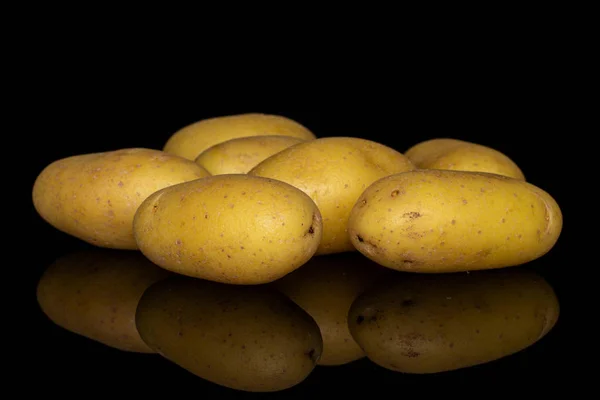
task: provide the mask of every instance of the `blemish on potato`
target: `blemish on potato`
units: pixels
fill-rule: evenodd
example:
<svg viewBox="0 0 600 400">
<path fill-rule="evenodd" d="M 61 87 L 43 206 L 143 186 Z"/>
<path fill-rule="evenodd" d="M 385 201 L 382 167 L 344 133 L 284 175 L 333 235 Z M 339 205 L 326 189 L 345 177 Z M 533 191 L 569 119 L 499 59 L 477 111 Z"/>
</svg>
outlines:
<svg viewBox="0 0 600 400">
<path fill-rule="evenodd" d="M 451 220 L 451 224 L 454 225 L 456 224 L 456 220 L 452 219 L 454 220 Z"/>
<path fill-rule="evenodd" d="M 422 215 L 418 212 L 408 212 L 403 214 L 402 217 L 405 217 L 411 219 L 416 219 L 421 217 Z"/>
<path fill-rule="evenodd" d="M 393 190 L 390 195 L 392 197 L 397 197 L 400 193 L 401 192 L 397 189 L 395 190 Z"/>
</svg>

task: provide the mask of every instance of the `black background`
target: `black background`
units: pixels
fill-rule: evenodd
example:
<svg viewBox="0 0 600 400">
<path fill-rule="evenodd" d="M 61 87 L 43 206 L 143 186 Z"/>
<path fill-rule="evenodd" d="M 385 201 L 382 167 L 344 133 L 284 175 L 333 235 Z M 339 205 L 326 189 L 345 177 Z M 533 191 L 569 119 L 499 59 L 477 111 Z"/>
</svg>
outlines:
<svg viewBox="0 0 600 400">
<path fill-rule="evenodd" d="M 27 342 L 27 358 L 16 365 L 18 371 L 31 377 L 49 393 L 78 394 L 78 387 L 147 393 L 171 389 L 176 395 L 192 389 L 197 397 L 206 394 L 232 395 L 232 390 L 218 387 L 186 372 L 158 356 L 126 353 L 101 345 L 57 327 L 42 314 L 36 304 L 35 285 L 44 268 L 60 256 L 89 246 L 47 225 L 36 213 L 31 202 L 31 189 L 38 173 L 52 161 L 73 155 L 131 147 L 161 148 L 172 133 L 185 125 L 205 118 L 249 112 L 261 112 L 286 116 L 303 124 L 318 136 L 351 136 L 374 140 L 403 152 L 416 142 L 437 137 L 451 137 L 475 142 L 495 148 L 512 158 L 521 168 L 529 181 L 550 193 L 561 206 L 566 225 L 557 244 L 547 255 L 531 264 L 556 290 L 561 306 L 560 321 L 547 336 L 533 346 L 519 353 L 479 367 L 428 376 L 403 375 L 380 368 L 364 360 L 340 367 L 317 367 L 305 382 L 278 395 L 285 397 L 293 394 L 312 395 L 330 388 L 341 394 L 359 391 L 421 389 L 476 381 L 511 382 L 522 381 L 536 385 L 560 382 L 572 344 L 567 336 L 574 309 L 568 271 L 569 210 L 567 206 L 566 152 L 557 136 L 574 138 L 577 133 L 567 129 L 572 118 L 568 96 L 564 95 L 564 82 L 553 81 L 556 71 L 539 62 L 501 63 L 491 68 L 467 64 L 439 73 L 431 64 L 417 76 L 398 71 L 394 78 L 377 79 L 377 74 L 371 71 L 360 91 L 352 83 L 352 76 L 342 79 L 336 74 L 338 86 L 333 87 L 326 83 L 302 88 L 301 73 L 284 75 L 268 82 L 278 90 L 263 91 L 259 78 L 240 79 L 254 83 L 251 87 L 232 84 L 228 78 L 197 73 L 200 86 L 178 82 L 172 71 L 158 83 L 151 76 L 143 77 L 143 64 L 131 68 L 90 56 L 76 63 L 62 63 L 35 77 L 35 89 L 21 99 L 35 111 L 35 125 L 24 120 L 15 135 L 26 142 L 32 131 L 37 134 L 34 156 L 28 166 L 23 202 L 29 205 L 27 241 L 38 245 L 25 247 L 26 265 L 22 269 L 24 287 L 20 292 L 27 311 L 16 316 L 25 328 L 16 333 Z"/>
</svg>

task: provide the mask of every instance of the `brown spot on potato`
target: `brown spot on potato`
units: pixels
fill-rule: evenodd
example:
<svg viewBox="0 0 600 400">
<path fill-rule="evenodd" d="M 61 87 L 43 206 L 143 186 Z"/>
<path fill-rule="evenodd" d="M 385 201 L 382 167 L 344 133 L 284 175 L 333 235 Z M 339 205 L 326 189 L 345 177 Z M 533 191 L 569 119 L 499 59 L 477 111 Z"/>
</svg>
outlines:
<svg viewBox="0 0 600 400">
<path fill-rule="evenodd" d="M 400 190 L 396 189 L 397 190 L 393 190 L 390 194 L 391 197 L 396 197 L 401 194 Z"/>
<path fill-rule="evenodd" d="M 357 240 L 361 243 L 365 242 L 364 241 L 364 240 L 360 235 L 356 235 Z"/>
<path fill-rule="evenodd" d="M 179 239 L 177 239 L 175 243 L 176 243 L 176 245 L 180 246 L 182 243 L 183 242 Z"/>
<path fill-rule="evenodd" d="M 462 202 L 464 205 L 468 204 L 467 200 L 463 198 L 462 201 Z"/>
<path fill-rule="evenodd" d="M 155 204 L 152 209 L 152 212 L 155 213 L 156 213 L 158 209 L 158 205 Z"/>
<path fill-rule="evenodd" d="M 454 225 L 456 224 L 456 220 L 452 219 L 454 220 L 451 220 L 451 224 Z"/>
<path fill-rule="evenodd" d="M 420 356 L 420 353 L 413 350 L 408 350 L 401 353 L 402 355 L 411 358 L 415 358 Z"/>
<path fill-rule="evenodd" d="M 318 361 L 318 356 L 316 353 L 315 349 L 311 349 L 306 353 L 305 353 L 311 360 L 314 364 L 315 363 Z"/>
<path fill-rule="evenodd" d="M 366 199 L 362 199 L 360 202 L 359 207 L 363 207 L 367 204 L 367 200 Z"/>
<path fill-rule="evenodd" d="M 122 181 L 119 181 L 118 184 L 119 187 L 123 187 L 123 185 L 124 185 Z"/>
<path fill-rule="evenodd" d="M 406 217 L 412 219 L 416 219 L 421 217 L 422 215 L 418 212 L 407 212 L 402 215 L 402 217 Z"/>
</svg>

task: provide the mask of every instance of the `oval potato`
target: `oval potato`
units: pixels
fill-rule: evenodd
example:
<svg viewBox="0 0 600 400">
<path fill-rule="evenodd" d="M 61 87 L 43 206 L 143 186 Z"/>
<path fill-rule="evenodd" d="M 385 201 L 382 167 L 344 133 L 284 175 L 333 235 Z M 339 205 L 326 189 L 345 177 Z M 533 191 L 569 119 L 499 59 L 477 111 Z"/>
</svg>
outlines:
<svg viewBox="0 0 600 400">
<path fill-rule="evenodd" d="M 142 253 L 161 267 L 180 274 L 224 283 L 249 285 L 267 283 L 280 278 L 304 264 L 312 257 L 319 245 L 322 235 L 321 214 L 313 201 L 300 190 L 286 183 L 275 180 L 242 174 L 223 174 L 209 177 L 168 187 L 149 196 L 139 208 L 134 219 L 135 238 Z"/>
<path fill-rule="evenodd" d="M 388 175 L 414 169 L 413 164 L 402 154 L 391 148 L 376 142 L 352 137 L 326 137 L 298 144 L 281 151 L 266 159 L 253 168 L 248 174 L 280 180 L 299 188 L 312 198 L 319 208 L 323 218 L 323 237 L 316 255 L 340 253 L 355 250 L 347 235 L 347 224 L 350 211 L 361 193 L 373 182 Z"/>
<path fill-rule="evenodd" d="M 148 353 L 154 353 L 141 339 L 135 325 L 135 313 L 138 302 L 146 288 L 152 284 L 171 275 L 166 271 L 153 264 L 138 252 L 93 249 L 68 254 L 59 258 L 44 271 L 37 285 L 37 301 L 44 314 L 55 324 L 69 331 L 114 348 L 125 351 Z"/>
<path fill-rule="evenodd" d="M 527 182 L 494 174 L 462 171 L 418 170 L 389 176 L 376 182 L 366 189 L 353 207 L 348 224 L 350 239 L 355 247 L 363 254 L 380 264 L 396 270 L 412 272 L 451 272 L 508 267 L 526 263 L 542 256 L 552 248 L 558 239 L 562 228 L 562 213 L 556 201 L 545 191 Z"/>
<path fill-rule="evenodd" d="M 136 324 L 141 336 L 148 346 L 167 359 L 194 374 L 213 383 L 233 389 L 254 392 L 275 392 L 294 386 L 303 381 L 313 370 L 322 352 L 322 340 L 317 324 L 308 314 L 282 294 L 262 286 L 236 286 L 177 276 L 160 282 L 147 290 L 140 301 L 136 316 Z"/>
<path fill-rule="evenodd" d="M 306 140 L 297 137 L 272 135 L 270 136 L 251 136 L 232 139 L 214 145 L 200 153 L 194 161 L 203 167 L 213 175 L 226 174 L 235 174 L 246 173 L 263 160 L 276 153 L 297 143 L 305 142 Z"/>
<path fill-rule="evenodd" d="M 480 271 L 469 274 L 396 274 L 374 285 L 358 297 L 352 305 L 349 314 L 349 328 L 354 338 L 363 349 L 370 360 L 383 367 L 398 372 L 419 374 L 444 372 L 483 364 L 511 355 L 531 346 L 545 336 L 556 324 L 560 311 L 559 303 L 553 288 L 540 276 L 527 270 L 514 269 L 510 270 Z"/>
<path fill-rule="evenodd" d="M 461 140 L 446 138 L 437 138 L 418 143 L 407 150 L 404 154 L 414 163 L 417 168 L 424 169 L 436 169 L 469 171 L 493 173 L 510 177 L 517 179 L 526 180 L 522 171 L 514 161 L 504 154 L 495 149 L 478 144 Z"/>
<path fill-rule="evenodd" d="M 271 135 L 279 135 L 295 137 L 306 140 L 311 140 L 317 138 L 311 131 L 296 121 L 283 116 L 258 113 L 245 113 L 247 114 L 228 115 L 204 119 L 188 125 L 175 132 L 167 141 L 163 148 L 165 152 L 183 157 L 194 161 L 198 155 L 213 145 L 232 139 L 241 137 Z"/>
<path fill-rule="evenodd" d="M 378 265 L 362 255 L 355 253 L 341 253 L 313 258 L 300 268 L 273 283 L 273 286 L 283 293 L 304 309 L 318 324 L 323 340 L 323 352 L 318 364 L 330 366 L 346 364 L 364 357 L 364 353 L 351 336 L 348 327 L 348 311 L 353 301 L 378 277 L 389 270 Z"/>
<path fill-rule="evenodd" d="M 35 209 L 44 220 L 59 230 L 93 245 L 106 248 L 137 250 L 132 228 L 133 218 L 138 207 L 147 196 L 160 189 L 176 184 L 205 177 L 210 175 L 204 168 L 191 161 L 156 150 L 141 148 L 133 148 L 104 152 L 72 156 L 55 161 L 43 169 L 34 183 L 32 196 Z"/>
</svg>

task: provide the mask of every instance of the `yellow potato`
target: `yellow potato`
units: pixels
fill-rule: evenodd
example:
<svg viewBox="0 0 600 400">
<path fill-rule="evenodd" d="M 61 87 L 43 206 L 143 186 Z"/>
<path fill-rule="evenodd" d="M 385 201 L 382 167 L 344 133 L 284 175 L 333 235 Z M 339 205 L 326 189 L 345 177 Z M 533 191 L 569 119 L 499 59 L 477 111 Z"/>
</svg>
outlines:
<svg viewBox="0 0 600 400">
<path fill-rule="evenodd" d="M 364 357 L 364 353 L 351 336 L 348 327 L 348 311 L 354 299 L 378 277 L 388 270 L 378 265 L 360 254 L 352 253 L 344 253 L 314 257 L 299 269 L 274 282 L 273 286 L 285 294 L 312 316 L 318 324 L 323 340 L 323 353 L 318 364 L 331 366 L 345 364 Z"/>
<path fill-rule="evenodd" d="M 194 374 L 213 383 L 233 389 L 254 392 L 275 392 L 294 386 L 303 381 L 313 370 L 322 352 L 322 340 L 317 324 L 308 314 L 282 294 L 262 286 L 236 286 L 177 276 L 160 282 L 147 290 L 140 301 L 136 316 L 136 324 L 141 336 L 148 346 L 167 359 Z"/>
<path fill-rule="evenodd" d="M 168 139 L 163 148 L 165 152 L 183 157 L 194 161 L 198 155 L 213 145 L 232 139 L 241 137 L 270 135 L 289 136 L 307 140 L 311 140 L 317 138 L 312 132 L 298 122 L 283 116 L 257 113 L 242 114 L 222 116 L 204 119 L 186 126 L 177 131 Z"/>
<path fill-rule="evenodd" d="M 443 138 L 438 138 L 425 141 L 418 143 L 407 150 L 404 154 L 420 169 L 432 169 L 455 170 L 482 172 L 494 173 L 518 179 L 526 180 L 522 171 L 514 161 L 504 154 L 492 148 L 478 144 L 455 139 Z"/>
<path fill-rule="evenodd" d="M 139 208 L 134 219 L 134 232 L 139 249 L 152 261 L 164 268 L 180 274 L 224 283 L 249 285 L 268 283 L 281 277 L 301 266 L 313 256 L 322 238 L 322 225 L 321 214 L 313 201 L 299 189 L 280 181 L 242 174 L 225 174 L 205 178 L 172 186 L 151 194 Z"/>
<path fill-rule="evenodd" d="M 378 263 L 396 270 L 414 272 L 449 272 L 499 268 L 522 264 L 540 257 L 549 251 L 557 241 L 562 229 L 562 213 L 556 201 L 545 191 L 524 181 L 489 173 L 441 170 L 417 170 L 389 176 L 376 182 L 366 189 L 354 206 L 348 222 L 349 238 L 359 251 Z"/>
<path fill-rule="evenodd" d="M 469 274 L 397 274 L 375 284 L 356 299 L 349 312 L 349 329 L 354 338 L 364 351 L 369 359 L 380 366 L 398 372 L 423 374 L 454 370 L 487 363 L 516 353 L 536 343 L 554 327 L 558 319 L 560 310 L 558 300 L 552 288 L 541 276 L 525 270 L 513 269 L 509 270 L 481 271 Z"/>
<path fill-rule="evenodd" d="M 384 145 L 364 139 L 349 137 L 327 137 L 294 145 L 264 160 L 247 173 L 250 175 L 266 177 L 286 182 L 300 189 L 310 196 L 318 206 L 323 218 L 323 238 L 315 255 L 339 253 L 355 250 L 347 235 L 347 221 L 351 209 L 362 192 L 373 182 L 388 175 L 414 169 L 412 163 L 402 154 Z"/>
<path fill-rule="evenodd" d="M 141 339 L 135 325 L 135 313 L 138 302 L 146 288 L 152 284 L 171 275 L 166 271 L 153 264 L 138 252 L 101 249 L 96 249 L 71 253 L 58 259 L 44 271 L 37 285 L 37 300 L 41 309 L 51 321 L 62 328 L 119 350 L 146 353 L 154 352 Z"/>
<path fill-rule="evenodd" d="M 191 161 L 156 150 L 140 148 L 133 148 L 97 153 L 78 155 L 58 160 L 46 166 L 38 176 L 34 184 L 32 194 L 34 207 L 44 220 L 59 230 L 99 247 L 119 249 L 137 249 L 132 229 L 133 217 L 138 207 L 147 196 L 160 189 L 176 184 L 205 177 L 210 175 L 204 168 Z"/>
<path fill-rule="evenodd" d="M 261 161 L 276 153 L 297 143 L 305 142 L 306 140 L 300 138 L 288 136 L 279 136 L 271 135 L 269 136 L 250 136 L 232 139 L 214 145 L 200 153 L 195 160 L 195 162 L 205 168 L 213 175 L 225 174 L 246 173 Z"/>
</svg>

